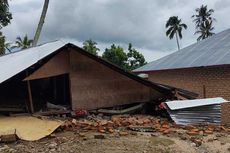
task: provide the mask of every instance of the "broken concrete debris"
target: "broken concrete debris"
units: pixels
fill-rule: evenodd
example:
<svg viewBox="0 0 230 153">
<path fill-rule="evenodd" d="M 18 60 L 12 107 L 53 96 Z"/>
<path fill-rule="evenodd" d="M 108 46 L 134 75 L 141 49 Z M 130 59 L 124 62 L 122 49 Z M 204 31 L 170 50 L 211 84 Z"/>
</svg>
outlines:
<svg viewBox="0 0 230 153">
<path fill-rule="evenodd" d="M 47 109 L 51 109 L 52 111 L 52 109 L 57 110 L 67 110 L 67 108 L 63 106 L 59 105 L 56 105 L 49 102 L 47 102 L 46 105 Z"/>
<path fill-rule="evenodd" d="M 125 114 L 129 114 L 135 112 L 139 110 L 142 110 L 145 104 L 143 103 L 136 105 L 128 108 L 116 110 L 104 109 L 98 109 L 97 112 L 100 113 L 106 114 L 109 115 L 114 115 Z"/>
<path fill-rule="evenodd" d="M 133 131 L 142 132 L 156 132 L 156 131 L 153 127 L 149 126 L 130 126 L 127 128 Z"/>
</svg>

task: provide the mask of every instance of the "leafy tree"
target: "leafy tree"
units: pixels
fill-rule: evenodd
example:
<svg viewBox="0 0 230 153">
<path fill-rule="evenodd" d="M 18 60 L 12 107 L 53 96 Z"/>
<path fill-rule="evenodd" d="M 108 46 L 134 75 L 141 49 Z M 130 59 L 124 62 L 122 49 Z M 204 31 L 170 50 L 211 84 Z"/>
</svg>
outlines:
<svg viewBox="0 0 230 153">
<path fill-rule="evenodd" d="M 213 9 L 209 9 L 209 11 L 206 4 L 205 6 L 203 5 L 202 4 L 200 8 L 196 8 L 195 10 L 196 14 L 191 16 L 193 17 L 191 18 L 194 18 L 193 22 L 195 22 L 196 28 L 197 29 L 199 29 L 205 21 L 210 21 L 210 22 L 215 20 L 215 18 L 211 17 L 212 13 L 214 13 L 214 10 Z"/>
<path fill-rule="evenodd" d="M 24 38 L 18 37 L 16 39 L 16 43 L 15 41 L 16 46 L 11 47 L 13 48 L 17 48 L 24 49 L 31 47 L 32 45 L 33 40 L 28 38 L 27 34 L 26 36 L 25 34 Z"/>
<path fill-rule="evenodd" d="M 11 19 L 12 19 L 12 15 L 9 11 L 9 5 L 7 0 L 0 0 L 1 4 L 0 2 L 0 29 L 1 29 L 9 24 Z"/>
<path fill-rule="evenodd" d="M 170 37 L 169 38 L 169 39 L 173 39 L 174 37 L 174 35 L 176 35 L 176 39 L 178 48 L 179 51 L 180 49 L 178 38 L 178 35 L 181 40 L 182 38 L 182 31 L 183 27 L 185 29 L 187 29 L 187 25 L 183 23 L 181 23 L 181 19 L 178 19 L 178 16 L 173 16 L 171 17 L 170 17 L 166 23 L 166 28 L 168 28 L 166 32 L 166 36 Z"/>
<path fill-rule="evenodd" d="M 83 49 L 88 52 L 92 54 L 96 55 L 99 53 L 97 52 L 101 50 L 98 48 L 97 49 L 97 45 L 96 47 L 97 43 L 90 39 L 88 41 L 87 39 L 84 43 L 83 41 Z"/>
<path fill-rule="evenodd" d="M 146 62 L 144 56 L 135 49 L 133 48 L 131 43 L 129 43 L 127 56 L 128 58 L 128 64 L 129 70 L 133 70 L 142 66 L 148 63 Z"/>
<path fill-rule="evenodd" d="M 133 70 L 137 68 L 146 64 L 146 62 L 144 56 L 135 49 L 133 48 L 131 43 L 129 43 L 128 50 L 127 54 L 122 47 L 114 45 L 115 44 L 111 45 L 111 48 L 106 48 L 104 54 L 103 52 L 102 58 L 103 58 L 112 63 L 127 71 Z"/>
<path fill-rule="evenodd" d="M 127 62 L 128 58 L 123 48 L 119 46 L 115 46 L 113 43 L 111 46 L 111 48 L 106 48 L 104 54 L 103 52 L 102 58 L 103 58 L 112 63 L 124 69 L 127 69 L 127 65 L 128 67 Z"/>
<path fill-rule="evenodd" d="M 7 0 L 0 0 L 1 4 L 0 2 L 0 30 L 4 27 L 8 25 L 9 24 L 11 19 L 12 19 L 12 15 L 9 11 L 9 5 Z M 5 47 L 6 43 L 5 42 L 5 35 L 4 37 L 1 31 L 0 33 L 0 55 L 6 54 L 5 53 Z"/>
<path fill-rule="evenodd" d="M 195 32 L 195 34 L 200 34 L 200 35 L 197 39 L 197 41 L 199 41 L 207 38 L 213 35 L 215 33 L 211 32 L 215 29 L 214 28 L 212 25 L 212 21 L 210 21 L 206 20 L 205 22 L 201 24 L 200 29 Z"/>
</svg>

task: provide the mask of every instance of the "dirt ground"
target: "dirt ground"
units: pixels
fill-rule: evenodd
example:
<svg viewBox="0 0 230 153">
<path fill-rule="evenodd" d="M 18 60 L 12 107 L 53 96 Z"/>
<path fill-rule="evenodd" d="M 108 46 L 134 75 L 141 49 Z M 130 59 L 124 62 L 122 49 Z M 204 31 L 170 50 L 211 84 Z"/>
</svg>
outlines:
<svg viewBox="0 0 230 153">
<path fill-rule="evenodd" d="M 132 153 L 225 153 L 230 152 L 230 128 L 228 128 L 210 125 L 200 126 L 178 126 L 164 119 L 151 116 L 141 115 L 133 115 L 111 116 L 113 117 L 99 116 L 88 116 L 87 118 L 75 119 L 70 118 L 66 120 L 65 124 L 49 136 L 38 141 L 31 142 L 19 140 L 12 143 L 0 143 L 0 153 L 56 153 Z"/>
<path fill-rule="evenodd" d="M 36 153 L 40 152 L 49 153 L 55 152 L 66 153 L 160 153 L 158 152 L 167 153 L 223 153 L 230 152 L 230 135 L 223 135 L 219 138 L 217 134 L 207 136 L 201 146 L 197 147 L 195 144 L 188 140 L 182 140 L 181 138 L 175 137 L 165 136 L 159 133 L 153 133 L 137 132 L 131 133 L 126 136 L 118 136 L 111 134 L 100 134 L 93 132 L 80 133 L 68 131 L 63 132 L 59 132 L 47 138 L 34 142 L 28 142 L 20 140 L 16 142 L 7 144 L 3 143 L 0 144 L 0 153 Z M 95 139 L 95 135 L 100 136 L 99 139 Z"/>
</svg>

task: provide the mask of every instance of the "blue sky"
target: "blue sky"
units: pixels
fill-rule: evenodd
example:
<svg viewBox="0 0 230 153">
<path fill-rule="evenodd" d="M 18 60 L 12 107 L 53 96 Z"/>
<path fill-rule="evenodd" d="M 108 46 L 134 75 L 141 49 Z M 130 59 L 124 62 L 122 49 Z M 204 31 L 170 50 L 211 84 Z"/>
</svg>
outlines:
<svg viewBox="0 0 230 153">
<path fill-rule="evenodd" d="M 127 48 L 129 42 L 142 53 L 143 53 L 147 61 L 152 61 L 175 51 L 176 51 L 176 40 L 169 40 L 165 35 L 165 23 L 170 16 L 179 16 L 188 26 L 188 30 L 183 32 L 183 38 L 180 42 L 182 48 L 196 42 L 196 36 L 192 35 L 195 31 L 195 27 L 192 21 L 191 16 L 195 13 L 195 9 L 203 4 L 208 5 L 209 8 L 213 8 L 215 11 L 213 15 L 217 20 L 214 24 L 216 33 L 226 29 L 230 27 L 230 20 L 226 18 L 230 13 L 230 0 L 195 0 L 191 1 L 179 0 L 113 0 L 65 0 L 50 0 L 50 3 L 47 16 L 39 42 L 41 43 L 58 39 L 63 39 L 74 42 L 81 47 L 83 41 L 90 38 L 97 42 L 102 51 L 103 49 L 114 43 L 126 48 Z M 43 0 L 10 0 L 10 9 L 13 14 L 13 19 L 11 24 L 3 29 L 3 32 L 6 36 L 8 41 L 13 42 L 17 36 L 22 36 L 26 34 L 32 38 L 34 34 L 40 15 L 43 4 Z"/>
</svg>

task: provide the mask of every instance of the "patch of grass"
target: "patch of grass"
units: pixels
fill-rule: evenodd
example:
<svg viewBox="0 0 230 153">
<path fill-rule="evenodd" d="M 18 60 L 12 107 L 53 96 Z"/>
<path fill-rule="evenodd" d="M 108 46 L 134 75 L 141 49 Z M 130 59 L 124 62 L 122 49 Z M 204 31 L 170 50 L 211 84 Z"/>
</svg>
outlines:
<svg viewBox="0 0 230 153">
<path fill-rule="evenodd" d="M 151 137 L 150 140 L 151 143 L 155 145 L 159 145 L 168 146 L 176 143 L 172 140 L 165 138 L 155 137 Z"/>
</svg>

